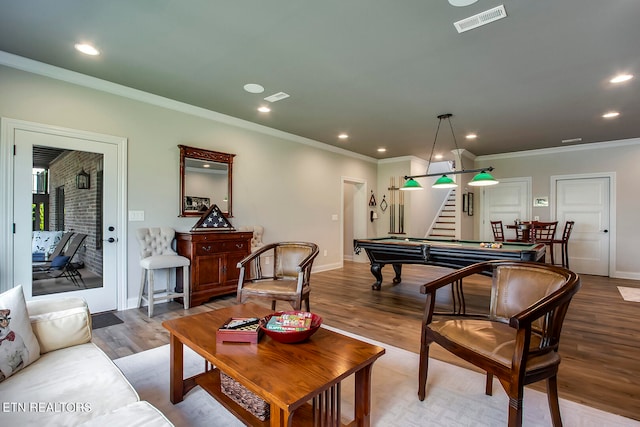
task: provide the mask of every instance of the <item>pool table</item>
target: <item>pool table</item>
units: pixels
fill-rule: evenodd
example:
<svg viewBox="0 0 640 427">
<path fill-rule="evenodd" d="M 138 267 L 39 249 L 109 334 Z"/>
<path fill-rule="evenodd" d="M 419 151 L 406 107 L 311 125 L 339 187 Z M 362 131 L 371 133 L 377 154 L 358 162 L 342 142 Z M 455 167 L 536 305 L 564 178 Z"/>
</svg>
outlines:
<svg viewBox="0 0 640 427">
<path fill-rule="evenodd" d="M 382 281 L 382 268 L 387 264 L 392 264 L 395 274 L 393 281 L 394 284 L 400 283 L 402 264 L 420 264 L 459 268 L 479 262 L 491 260 L 512 260 L 545 262 L 545 244 L 502 242 L 502 248 L 481 247 L 481 241 L 438 239 L 402 238 L 394 237 L 363 239 L 354 239 L 355 254 L 360 254 L 361 248 L 365 250 L 371 263 L 371 272 L 377 281 L 371 287 L 375 290 L 380 290 Z"/>
</svg>

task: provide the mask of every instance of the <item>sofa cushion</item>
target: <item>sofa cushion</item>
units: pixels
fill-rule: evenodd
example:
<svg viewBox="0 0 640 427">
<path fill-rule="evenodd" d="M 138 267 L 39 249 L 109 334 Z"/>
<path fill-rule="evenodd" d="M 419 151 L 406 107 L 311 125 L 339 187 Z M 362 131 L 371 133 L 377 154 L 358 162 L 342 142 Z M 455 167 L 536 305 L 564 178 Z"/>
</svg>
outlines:
<svg viewBox="0 0 640 427">
<path fill-rule="evenodd" d="M 86 302 L 81 298 L 72 297 L 50 300 L 44 300 L 28 301 L 27 306 L 30 316 L 32 329 L 40 345 L 40 354 L 55 350 L 71 346 L 90 342 L 92 337 L 90 312 Z"/>
<path fill-rule="evenodd" d="M 0 295 L 0 382 L 37 360 L 40 356 L 40 349 L 39 344 L 33 332 L 27 310 L 22 286 L 19 285 Z"/>
<path fill-rule="evenodd" d="M 103 414 L 107 414 L 126 405 L 139 401 L 138 394 L 111 360 L 94 343 L 86 343 L 43 354 L 38 361 L 0 384 L 0 395 L 8 397 L 7 401 L 16 407 L 2 413 L 2 424 L 9 426 L 72 426 L 79 425 Z M 104 425 L 119 425 L 114 422 Z"/>
</svg>

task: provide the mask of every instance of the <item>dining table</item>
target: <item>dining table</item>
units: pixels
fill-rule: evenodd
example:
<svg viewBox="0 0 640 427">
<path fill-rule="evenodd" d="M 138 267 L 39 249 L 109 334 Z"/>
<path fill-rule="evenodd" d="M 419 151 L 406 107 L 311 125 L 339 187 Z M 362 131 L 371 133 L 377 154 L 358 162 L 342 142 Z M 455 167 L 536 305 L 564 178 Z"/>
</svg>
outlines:
<svg viewBox="0 0 640 427">
<path fill-rule="evenodd" d="M 531 232 L 533 229 L 536 221 L 525 221 L 523 222 L 519 222 L 512 224 L 506 224 L 505 228 L 509 229 L 516 230 L 516 241 L 527 242 L 531 242 L 534 240 L 534 236 Z"/>
</svg>

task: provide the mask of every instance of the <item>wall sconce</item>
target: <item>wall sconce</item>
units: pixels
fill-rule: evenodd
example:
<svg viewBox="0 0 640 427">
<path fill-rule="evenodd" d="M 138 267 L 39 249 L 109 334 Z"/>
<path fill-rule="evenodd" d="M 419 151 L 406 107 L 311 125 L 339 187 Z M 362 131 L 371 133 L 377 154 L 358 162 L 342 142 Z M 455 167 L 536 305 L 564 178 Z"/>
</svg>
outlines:
<svg viewBox="0 0 640 427">
<path fill-rule="evenodd" d="M 377 219 L 378 219 L 378 214 L 372 210 L 370 212 L 370 221 L 372 222 Z"/>
<path fill-rule="evenodd" d="M 77 174 L 76 179 L 76 185 L 77 189 L 90 189 L 90 176 L 83 168 L 81 172 Z"/>
</svg>

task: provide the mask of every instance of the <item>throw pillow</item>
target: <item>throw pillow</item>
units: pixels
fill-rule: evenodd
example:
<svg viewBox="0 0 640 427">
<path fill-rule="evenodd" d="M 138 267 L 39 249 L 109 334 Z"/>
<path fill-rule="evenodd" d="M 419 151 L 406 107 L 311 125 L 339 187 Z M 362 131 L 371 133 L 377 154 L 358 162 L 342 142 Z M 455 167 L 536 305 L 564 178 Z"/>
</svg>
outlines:
<svg viewBox="0 0 640 427">
<path fill-rule="evenodd" d="M 52 261 L 49 268 L 59 270 L 65 267 L 70 257 L 68 256 L 56 256 Z"/>
<path fill-rule="evenodd" d="M 22 287 L 19 285 L 0 295 L 0 382 L 37 360 L 40 356 L 40 346 L 32 330 Z"/>
</svg>

